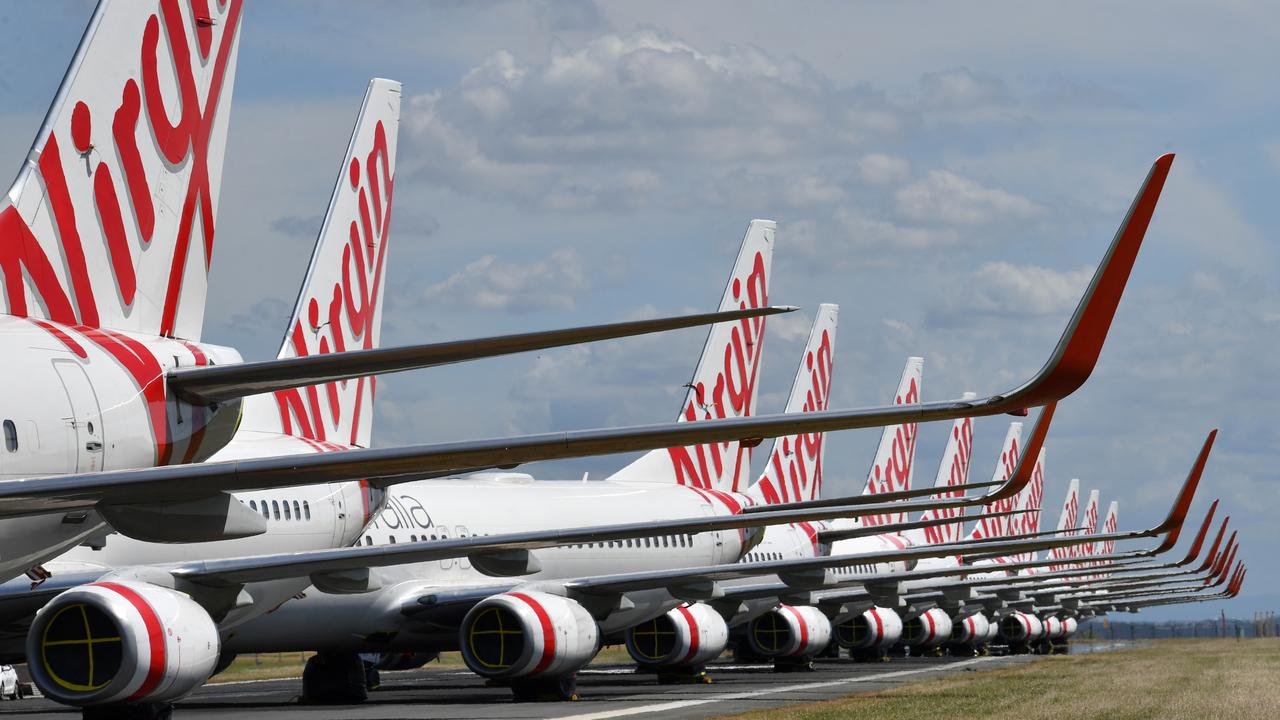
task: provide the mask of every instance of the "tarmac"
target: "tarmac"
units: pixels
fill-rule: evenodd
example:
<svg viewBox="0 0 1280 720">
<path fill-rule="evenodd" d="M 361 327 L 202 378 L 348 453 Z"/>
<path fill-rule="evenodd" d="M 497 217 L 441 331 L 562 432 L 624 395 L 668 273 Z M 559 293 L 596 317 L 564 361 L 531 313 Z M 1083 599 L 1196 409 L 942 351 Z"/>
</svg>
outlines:
<svg viewBox="0 0 1280 720">
<path fill-rule="evenodd" d="M 260 680 L 207 685 L 175 705 L 176 718 L 254 718 L 324 720 L 427 718 L 556 718 L 560 720 L 601 720 L 624 717 L 707 718 L 832 699 L 850 694 L 879 690 L 964 672 L 983 671 L 1034 661 L 1034 655 L 1002 657 L 954 658 L 904 658 L 882 663 L 857 663 L 847 660 L 820 660 L 813 672 L 774 673 L 772 666 L 719 663 L 709 666 L 712 684 L 659 685 L 652 675 L 634 673 L 634 665 L 594 665 L 579 674 L 578 689 L 581 699 L 574 702 L 514 703 L 508 688 L 488 687 L 482 679 L 464 669 L 434 668 L 381 673 L 382 685 L 363 705 L 309 706 L 299 705 L 300 680 Z M 0 701 L 0 718 L 79 718 L 79 711 L 39 697 L 18 701 Z"/>
</svg>

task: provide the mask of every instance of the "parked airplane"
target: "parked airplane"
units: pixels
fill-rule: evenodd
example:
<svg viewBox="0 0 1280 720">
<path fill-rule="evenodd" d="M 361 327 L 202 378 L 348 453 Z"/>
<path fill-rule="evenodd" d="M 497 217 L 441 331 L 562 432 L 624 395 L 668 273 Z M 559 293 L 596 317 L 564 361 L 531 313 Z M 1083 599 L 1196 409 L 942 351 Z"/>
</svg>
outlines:
<svg viewBox="0 0 1280 720">
<path fill-rule="evenodd" d="M 212 458 L 236 436 L 241 447 L 216 459 L 287 455 L 335 448 L 267 438 L 248 446 L 241 417 L 260 417 L 247 403 L 278 405 L 266 432 L 289 431 L 318 442 L 360 446 L 357 429 L 370 412 L 375 380 L 369 375 L 779 312 L 755 302 L 731 315 L 699 316 L 386 349 L 376 347 L 392 200 L 400 93 L 398 83 L 376 80 L 370 87 L 365 125 L 357 127 L 321 232 L 336 256 L 308 273 L 316 291 L 302 299 L 289 340 L 276 360 L 243 364 L 237 350 L 200 341 L 243 2 L 100 2 L 14 185 L 0 203 L 0 349 L 16 382 L 0 385 L 4 447 L 0 454 L 0 478 L 10 490 L 54 488 L 60 482 L 31 479 L 52 474 L 82 488 L 74 507 L 40 501 L 9 507 L 1 524 L 0 580 L 12 577 L 103 531 L 105 519 L 116 532 L 155 541 L 217 540 L 264 532 L 263 522 L 212 483 L 162 481 L 126 498 L 93 490 L 91 478 L 114 478 L 112 470 L 195 463 Z"/>
<path fill-rule="evenodd" d="M 312 583 L 324 591 L 337 593 L 373 589 L 364 559 L 355 567 L 326 571 L 316 566 L 296 573 L 268 569 L 272 563 L 301 561 L 293 551 L 350 544 L 379 503 L 378 490 L 353 481 L 240 494 L 232 497 L 265 526 L 265 533 L 194 546 L 149 543 L 127 538 L 111 538 L 100 551 L 78 550 L 49 565 L 54 578 L 35 590 L 18 589 L 3 596 L 7 616 L 21 628 L 30 611 L 69 586 L 73 589 L 48 603 L 28 635 L 27 656 L 42 658 L 33 674 L 48 696 L 90 707 L 121 702 L 162 703 L 199 685 L 213 671 L 222 637 L 234 634 L 236 626 L 280 604 Z M 682 457 L 736 457 L 719 445 L 666 451 L 668 472 L 642 484 L 633 473 L 611 483 L 542 483 L 522 488 L 509 477 L 453 483 L 459 518 L 474 517 L 472 524 L 452 527 L 464 540 L 487 535 L 494 529 L 518 531 L 531 526 L 529 507 L 545 507 L 552 512 L 539 527 L 563 528 L 566 512 L 582 512 L 593 522 L 633 519 L 633 524 L 583 529 L 581 539 L 607 538 L 610 549 L 684 546 L 686 555 L 709 563 L 736 558 L 755 536 L 740 529 L 791 519 L 804 521 L 863 511 L 829 504 L 819 508 L 772 506 L 769 513 L 747 514 L 750 498 L 683 481 L 677 473 Z M 86 649 L 95 646 L 45 642 L 70 607 L 93 613 L 125 634 L 144 631 L 149 615 L 140 608 L 167 608 L 189 639 L 182 647 L 140 646 L 113 667 L 97 665 L 98 675 L 81 679 Z M 224 452 L 250 455 L 283 444 L 291 448 L 333 450 L 344 447 L 315 436 L 321 419 L 347 418 L 357 443 L 368 444 L 368 411 L 357 431 L 358 410 L 343 404 L 334 415 L 309 416 L 277 395 L 249 398 L 241 430 Z M 722 387 L 741 388 L 743 395 L 714 414 L 747 413 L 754 404 L 755 387 L 737 381 L 756 376 L 763 326 L 754 320 L 713 327 L 690 393 L 705 407 L 704 396 L 719 401 Z M 758 220 L 751 224 L 721 304 L 724 309 L 766 301 L 774 224 Z M 534 573 L 545 559 L 530 556 L 525 545 L 530 535 L 517 533 L 516 540 L 494 536 L 481 547 L 445 547 L 433 561 L 457 559 L 493 576 Z M 283 356 L 301 348 L 299 327 L 315 304 L 309 298 L 331 285 L 338 258 L 348 257 L 345 243 L 330 243 L 331 233 L 323 230 L 307 284 L 284 342 Z M 430 494 L 425 502 L 401 491 L 388 511 L 400 530 L 427 513 L 449 517 L 450 482 L 436 481 L 422 484 Z M 544 546 L 583 544 L 562 532 L 540 534 Z M 510 501 L 513 495 L 529 495 L 508 506 L 515 515 L 495 515 L 494 491 Z M 242 573 L 252 567 L 255 578 L 231 576 L 213 567 L 218 562 L 234 562 Z M 744 346 L 751 359 L 749 372 L 739 375 L 744 364 L 723 362 Z M 651 551 L 634 557 L 633 570 L 649 569 L 659 555 Z M 145 675 L 130 670 L 157 656 L 169 659 Z M 244 565 L 245 556 L 268 551 L 282 554 L 256 559 L 260 565 Z M 415 541 L 438 535 L 426 527 L 402 540 Z M 619 552 L 605 552 L 599 559 L 618 569 Z M 372 90 L 368 108 L 380 108 L 386 99 Z M 868 505 L 866 512 L 884 512 L 884 503 Z M 566 555 L 570 564 L 584 555 L 579 552 Z M 365 330 L 376 332 L 377 314 Z M 680 517 L 663 525 L 651 519 Z M 362 118 L 356 136 L 370 124 Z M 358 386 L 346 398 L 361 398 Z M 745 328 L 752 343 L 741 342 Z M 653 463 L 651 454 L 636 463 Z"/>
</svg>

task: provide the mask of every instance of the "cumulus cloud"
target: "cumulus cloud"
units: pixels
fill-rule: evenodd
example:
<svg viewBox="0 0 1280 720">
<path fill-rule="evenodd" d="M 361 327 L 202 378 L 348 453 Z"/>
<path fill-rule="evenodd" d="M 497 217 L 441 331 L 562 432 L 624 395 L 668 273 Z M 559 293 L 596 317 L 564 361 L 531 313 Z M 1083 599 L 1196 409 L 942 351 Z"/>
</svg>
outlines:
<svg viewBox="0 0 1280 720">
<path fill-rule="evenodd" d="M 554 251 L 549 257 L 529 263 L 505 262 L 492 255 L 486 255 L 468 264 L 460 271 L 443 281 L 427 288 L 424 295 L 428 301 L 445 305 L 460 305 L 492 310 L 523 312 L 544 309 L 573 309 L 578 295 L 591 286 L 586 266 L 578 252 L 570 247 Z"/>
<path fill-rule="evenodd" d="M 977 311 L 991 313 L 1010 313 L 1042 315 L 1060 313 L 1070 309 L 1076 304 L 1095 269 L 1086 266 L 1074 271 L 1063 272 L 1033 265 L 1017 265 L 1006 262 L 992 262 L 981 265 L 970 277 L 967 307 Z"/>
<path fill-rule="evenodd" d="M 857 166 L 859 177 L 863 182 L 873 185 L 897 185 L 905 182 L 910 176 L 911 167 L 909 161 L 904 158 L 877 153 L 873 153 L 865 156 L 858 161 Z"/>
<path fill-rule="evenodd" d="M 456 87 L 419 96 L 407 103 L 404 130 L 416 157 L 415 172 L 456 190 L 546 208 L 570 210 L 643 206 L 655 196 L 680 199 L 693 187 L 712 187 L 736 171 L 779 176 L 792 204 L 839 201 L 842 192 L 830 178 L 797 167 L 894 132 L 903 125 L 902 112 L 876 91 L 834 88 L 824 76 L 792 56 L 778 56 L 756 46 L 728 46 L 712 53 L 658 30 L 646 29 L 627 34 L 605 34 L 573 50 L 557 44 L 545 59 L 524 63 L 506 51 L 497 52 L 465 74 Z"/>
<path fill-rule="evenodd" d="M 1029 219 L 1041 214 L 1044 209 L 1028 199 L 998 188 L 990 188 L 946 170 L 934 170 L 924 179 L 901 188 L 895 194 L 896 208 L 902 216 L 916 221 L 963 225 L 982 225 L 1000 221 Z"/>
<path fill-rule="evenodd" d="M 923 74 L 920 83 L 923 99 L 926 105 L 938 107 L 970 107 L 992 103 L 1004 99 L 1006 93 L 1004 82 L 999 78 L 988 73 L 976 72 L 963 67 L 954 69 Z"/>
<path fill-rule="evenodd" d="M 949 229 L 938 229 L 898 225 L 890 221 L 873 218 L 858 210 L 842 207 L 835 213 L 835 219 L 839 227 L 843 229 L 847 241 L 854 246 L 873 247 L 886 249 L 909 250 L 917 250 L 952 246 L 960 243 L 961 235 Z"/>
</svg>

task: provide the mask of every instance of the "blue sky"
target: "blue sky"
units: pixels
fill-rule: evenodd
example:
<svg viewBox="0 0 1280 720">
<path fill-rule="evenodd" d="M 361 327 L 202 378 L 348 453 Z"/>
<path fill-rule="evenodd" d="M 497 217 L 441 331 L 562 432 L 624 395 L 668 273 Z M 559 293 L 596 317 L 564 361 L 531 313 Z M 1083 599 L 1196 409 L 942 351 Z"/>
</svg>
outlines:
<svg viewBox="0 0 1280 720">
<path fill-rule="evenodd" d="M 1219 496 L 1242 532 L 1250 583 L 1229 614 L 1276 607 L 1280 590 L 1269 548 L 1280 540 L 1274 520 L 1278 301 L 1272 191 L 1280 177 L 1280 132 L 1275 129 L 1278 10 L 1266 3 L 916 3 L 578 2 L 258 2 L 245 10 L 205 339 L 239 347 L 248 359 L 274 355 L 367 79 L 375 74 L 404 81 L 405 95 L 384 343 L 423 342 L 711 308 L 748 219 L 779 220 L 773 300 L 813 309 L 820 301 L 842 304 L 834 407 L 887 401 L 906 355 L 924 355 L 926 399 L 1005 388 L 1039 368 L 1152 160 L 1172 150 L 1178 157 L 1099 367 L 1089 384 L 1061 406 L 1048 449 L 1046 505 L 1052 517 L 1071 477 L 1120 502 L 1123 528 L 1157 521 L 1210 427 L 1223 428 L 1194 514 Z M 388 377 L 381 385 L 375 435 L 382 445 L 673 419 L 703 339 L 698 331 Z M 89 2 L 0 5 L 0 159 L 17 168 L 92 9 Z M 770 322 L 760 406 L 781 409 L 810 315 Z M 866 476 L 877 432 L 834 435 L 828 450 L 828 494 L 853 491 Z M 544 477 L 603 476 L 628 460 L 622 456 L 533 466 Z M 975 473 L 990 473 L 1007 418 L 977 422 Z M 916 484 L 932 480 L 946 427 L 922 427 Z M 1216 615 L 1216 606 L 1153 612 L 1152 617 Z"/>
</svg>

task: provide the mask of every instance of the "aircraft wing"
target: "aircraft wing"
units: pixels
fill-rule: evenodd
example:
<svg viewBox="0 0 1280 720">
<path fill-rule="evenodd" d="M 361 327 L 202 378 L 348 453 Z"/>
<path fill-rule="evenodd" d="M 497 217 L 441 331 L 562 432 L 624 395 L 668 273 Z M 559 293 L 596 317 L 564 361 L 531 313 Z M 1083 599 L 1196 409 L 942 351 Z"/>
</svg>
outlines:
<svg viewBox="0 0 1280 720">
<path fill-rule="evenodd" d="M 790 312 L 799 308 L 787 306 L 773 306 L 616 323 L 401 347 L 350 351 L 237 364 L 179 368 L 170 371 L 166 377 L 169 390 L 192 403 L 208 405 L 252 395 L 378 374 L 385 374 L 511 354 L 626 337 Z"/>
<path fill-rule="evenodd" d="M 223 492 L 364 479 L 381 486 L 446 473 L 463 468 L 512 467 L 527 462 L 729 441 L 755 442 L 768 437 L 1017 412 L 1053 402 L 1075 391 L 1093 370 L 1174 156 L 1167 154 L 1156 161 L 1046 365 L 1029 381 L 1010 391 L 976 399 L 678 423 L 670 423 L 614 429 L 583 430 L 501 438 L 210 463 L 64 475 L 0 481 L 0 516 L 90 507 L 99 503 L 146 504 L 211 496 Z"/>
<path fill-rule="evenodd" d="M 848 498 L 848 504 L 807 507 L 808 503 L 769 506 L 766 511 L 711 517 L 688 518 L 549 530 L 542 530 L 375 546 L 366 546 L 200 561 L 170 568 L 175 577 L 205 585 L 230 585 L 278 578 L 366 570 L 372 567 L 406 564 L 466 556 L 483 571 L 496 575 L 520 575 L 537 572 L 527 551 L 539 548 L 673 534 L 689 534 L 848 517 L 870 516 L 900 511 L 965 507 L 988 504 L 993 497 L 1019 492 L 1030 480 L 1034 459 L 1044 443 L 1053 414 L 1053 404 L 1040 413 L 1018 462 L 1008 479 L 990 492 L 975 496 L 865 504 L 862 497 Z M 906 529 L 881 525 L 876 531 L 880 533 Z M 970 545 L 989 549 L 990 545 L 983 542 Z M 950 517 L 935 524 L 955 522 Z"/>
</svg>

